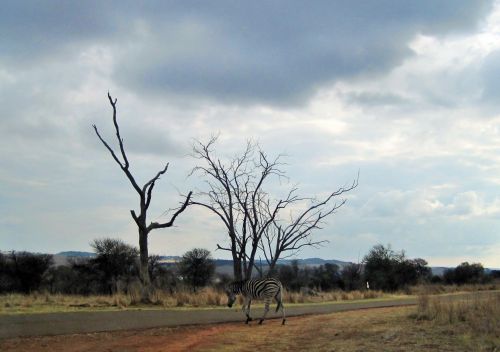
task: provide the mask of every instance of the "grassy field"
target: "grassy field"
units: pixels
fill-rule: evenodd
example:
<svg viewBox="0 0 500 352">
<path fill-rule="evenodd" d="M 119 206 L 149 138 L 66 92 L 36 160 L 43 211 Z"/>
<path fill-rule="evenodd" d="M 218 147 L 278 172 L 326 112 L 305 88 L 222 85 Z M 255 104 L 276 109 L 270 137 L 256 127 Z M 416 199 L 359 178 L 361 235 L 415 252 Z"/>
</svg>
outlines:
<svg viewBox="0 0 500 352">
<path fill-rule="evenodd" d="M 423 296 L 419 300 L 418 306 L 410 307 L 370 309 L 322 315 L 290 318 L 285 326 L 280 325 L 280 320 L 267 321 L 264 325 L 238 323 L 172 328 L 163 328 L 138 331 L 125 331 L 109 333 L 30 338 L 17 338 L 0 342 L 0 350 L 5 351 L 145 351 L 271 351 L 485 351 L 500 351 L 500 294 L 496 292 L 486 295 L 478 296 L 462 301 L 451 301 Z"/>
<path fill-rule="evenodd" d="M 58 312 L 136 309 L 163 309 L 204 308 L 225 307 L 227 300 L 225 293 L 208 287 L 196 293 L 181 291 L 172 293 L 156 290 L 149 297 L 151 304 L 142 304 L 139 291 L 135 293 L 94 296 L 67 295 L 43 293 L 35 293 L 27 295 L 17 294 L 8 294 L 0 295 L 0 314 L 24 314 Z M 387 293 L 380 291 L 372 290 L 344 292 L 339 290 L 326 292 L 319 292 L 314 295 L 308 295 L 301 293 L 284 291 L 284 300 L 285 304 L 301 304 L 364 300 L 369 299 L 381 299 L 398 298 L 432 294 L 439 294 L 493 290 L 500 288 L 498 284 L 482 285 L 447 286 L 441 285 L 419 286 L 412 287 L 406 290 L 394 293 Z M 238 303 L 242 304 L 242 299 L 240 295 Z"/>
<path fill-rule="evenodd" d="M 409 316 L 417 321 L 427 321 L 431 322 L 436 326 L 460 326 L 471 333 L 463 336 L 464 343 L 476 336 L 480 336 L 486 346 L 495 346 L 500 349 L 500 292 L 492 292 L 486 295 L 473 294 L 460 300 L 447 300 L 441 297 L 422 295 L 418 297 L 418 303 L 416 311 Z"/>
</svg>

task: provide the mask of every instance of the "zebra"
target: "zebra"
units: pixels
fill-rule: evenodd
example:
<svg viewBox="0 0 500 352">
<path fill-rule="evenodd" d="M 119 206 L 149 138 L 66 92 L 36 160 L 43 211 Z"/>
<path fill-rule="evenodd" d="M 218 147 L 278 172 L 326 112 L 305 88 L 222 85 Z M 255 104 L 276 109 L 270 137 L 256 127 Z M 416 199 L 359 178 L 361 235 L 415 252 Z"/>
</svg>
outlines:
<svg viewBox="0 0 500 352">
<path fill-rule="evenodd" d="M 277 302 L 276 313 L 281 307 L 282 317 L 282 325 L 284 325 L 286 320 L 282 298 L 283 287 L 280 281 L 274 278 L 264 278 L 262 279 L 252 279 L 250 280 L 233 282 L 227 286 L 226 293 L 228 297 L 228 307 L 232 307 L 236 299 L 236 295 L 242 294 L 244 298 L 244 301 L 242 309 L 245 313 L 247 318 L 245 323 L 247 324 L 253 320 L 250 316 L 250 306 L 253 299 L 263 299 L 265 303 L 265 308 L 264 313 L 258 324 L 262 324 L 269 310 L 269 306 L 274 298 Z"/>
</svg>

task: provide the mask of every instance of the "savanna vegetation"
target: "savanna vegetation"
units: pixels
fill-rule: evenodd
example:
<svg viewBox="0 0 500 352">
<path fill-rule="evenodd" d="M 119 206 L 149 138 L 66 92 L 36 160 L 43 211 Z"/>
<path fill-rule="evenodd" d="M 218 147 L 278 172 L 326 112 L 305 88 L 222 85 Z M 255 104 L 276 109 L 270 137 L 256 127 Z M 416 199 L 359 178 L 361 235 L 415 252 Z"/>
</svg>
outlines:
<svg viewBox="0 0 500 352">
<path fill-rule="evenodd" d="M 216 273 L 214 260 L 208 250 L 196 248 L 185 253 L 178 263 L 164 264 L 158 255 L 150 255 L 148 267 L 151 286 L 145 301 L 143 286 L 140 279 L 138 250 L 118 239 L 103 238 L 94 240 L 91 245 L 95 253 L 94 257 L 73 259 L 66 265 L 55 266 L 51 255 L 16 252 L 0 255 L 0 312 L 9 313 L 77 310 L 84 309 L 118 309 L 138 307 L 213 307 L 226 305 L 225 286 L 231 280 L 230 276 Z M 486 273 L 480 264 L 463 263 L 454 269 L 449 269 L 438 282 L 431 274 L 426 262 L 421 259 L 408 259 L 403 252 L 396 252 L 388 246 L 376 245 L 364 258 L 361 264 L 352 263 L 342 267 L 328 263 L 317 266 L 300 266 L 297 260 L 288 265 L 277 265 L 271 274 L 280 279 L 285 288 L 284 301 L 288 303 L 311 303 L 389 297 L 396 295 L 418 295 L 422 292 L 443 293 L 497 288 L 496 272 Z M 365 287 L 368 281 L 370 288 Z"/>
</svg>

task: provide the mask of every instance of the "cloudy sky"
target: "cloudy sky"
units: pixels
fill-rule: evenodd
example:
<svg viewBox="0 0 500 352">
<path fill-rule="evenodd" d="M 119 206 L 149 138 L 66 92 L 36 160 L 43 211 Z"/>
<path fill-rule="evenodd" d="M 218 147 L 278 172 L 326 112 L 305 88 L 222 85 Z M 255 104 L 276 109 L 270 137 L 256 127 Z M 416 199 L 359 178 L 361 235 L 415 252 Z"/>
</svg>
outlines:
<svg viewBox="0 0 500 352">
<path fill-rule="evenodd" d="M 180 201 L 180 194 L 203 187 L 198 177 L 187 177 L 195 162 L 189 155 L 193 139 L 207 140 L 213 134 L 220 133 L 217 150 L 222 159 L 240 151 L 248 138 L 255 139 L 270 156 L 285 153 L 290 183 L 298 184 L 302 195 L 322 195 L 352 181 L 360 170 L 359 187 L 349 194 L 347 204 L 335 214 L 315 237 L 331 241 L 320 250 L 306 249 L 300 255 L 356 261 L 377 243 L 390 244 L 396 249 L 405 249 L 409 257 L 424 257 L 432 265 L 456 265 L 463 261 L 482 262 L 485 266 L 500 267 L 500 2 L 467 0 L 379 1 L 180 1 L 137 2 L 3 1 L 0 20 L 0 249 L 56 253 L 65 250 L 90 250 L 89 241 L 99 237 L 119 237 L 134 245 L 138 238 L 129 210 L 137 207 L 138 199 L 125 177 L 98 140 L 91 127 L 94 122 L 108 141 L 115 143 L 107 91 L 118 99 L 118 117 L 134 175 L 144 184 L 168 161 L 171 168 L 156 186 L 150 217 L 157 221 L 168 219 L 162 214 Z M 151 233 L 150 252 L 176 256 L 196 246 L 215 251 L 215 243 L 225 243 L 223 224 L 202 209 L 190 208 L 179 218 L 176 227 Z M 227 258 L 227 254 L 216 250 L 214 257 Z"/>
</svg>

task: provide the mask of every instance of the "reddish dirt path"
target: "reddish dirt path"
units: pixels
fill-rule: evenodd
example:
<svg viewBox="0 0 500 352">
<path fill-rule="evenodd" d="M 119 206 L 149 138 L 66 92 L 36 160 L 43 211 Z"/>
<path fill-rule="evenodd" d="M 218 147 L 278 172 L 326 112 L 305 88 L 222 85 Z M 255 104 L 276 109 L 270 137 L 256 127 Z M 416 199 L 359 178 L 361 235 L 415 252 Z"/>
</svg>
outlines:
<svg viewBox="0 0 500 352">
<path fill-rule="evenodd" d="M 41 337 L 27 337 L 7 339 L 0 342 L 0 350 L 5 352 L 9 351 L 26 352 L 30 351 L 77 352 L 107 352 L 111 351 L 132 352 L 160 352 L 164 351 L 175 352 L 191 351 L 196 350 L 212 338 L 241 328 L 242 323 L 232 324 L 225 323 L 206 326 L 192 326 L 172 328 L 162 328 L 134 331 L 109 332 Z M 273 325 L 279 325 L 279 321 L 268 321 Z"/>
</svg>

